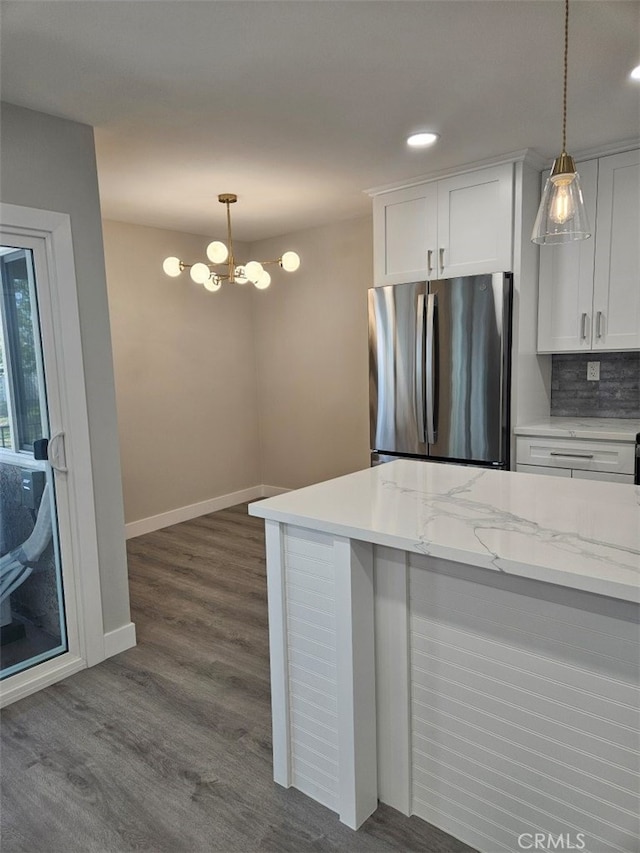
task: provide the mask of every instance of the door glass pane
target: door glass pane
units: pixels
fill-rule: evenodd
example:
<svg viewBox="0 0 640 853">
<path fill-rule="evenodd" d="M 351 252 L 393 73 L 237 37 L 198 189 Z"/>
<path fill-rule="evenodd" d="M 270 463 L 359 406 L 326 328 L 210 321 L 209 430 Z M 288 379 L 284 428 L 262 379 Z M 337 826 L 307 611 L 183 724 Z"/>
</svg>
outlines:
<svg viewBox="0 0 640 853">
<path fill-rule="evenodd" d="M 8 251 L 0 257 L 0 267 L 2 274 L 5 339 L 5 345 L 12 372 L 13 400 L 17 449 L 30 451 L 34 441 L 43 435 L 40 398 L 42 393 L 39 366 L 39 350 L 36 339 L 37 323 L 32 322 L 36 314 L 36 299 L 31 252 L 26 250 Z"/>
<path fill-rule="evenodd" d="M 5 366 L 4 347 L 2 335 L 2 329 L 0 324 L 0 448 L 11 449 L 13 445 L 12 440 L 8 415 L 8 401 Z"/>
<path fill-rule="evenodd" d="M 36 286 L 32 253 L 28 250 L 0 246 L 0 269 L 2 276 L 0 355 L 0 565 L 0 678 L 4 678 L 65 652 L 67 645 L 53 472 L 47 462 L 34 460 L 33 441 L 48 436 L 45 380 L 37 308 Z"/>
</svg>

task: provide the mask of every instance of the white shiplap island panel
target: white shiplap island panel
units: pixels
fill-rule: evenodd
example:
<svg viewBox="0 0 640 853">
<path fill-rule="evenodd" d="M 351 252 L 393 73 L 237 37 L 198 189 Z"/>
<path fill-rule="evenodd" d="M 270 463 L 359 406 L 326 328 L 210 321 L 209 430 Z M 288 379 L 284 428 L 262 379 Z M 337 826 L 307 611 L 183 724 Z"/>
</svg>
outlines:
<svg viewBox="0 0 640 853">
<path fill-rule="evenodd" d="M 294 785 L 340 814 L 355 829 L 375 809 L 377 798 L 408 814 L 417 814 L 485 853 L 519 850 L 518 836 L 542 832 L 595 853 L 637 853 L 639 832 L 638 670 L 640 657 L 637 601 L 640 572 L 640 490 L 624 485 L 557 480 L 404 460 L 251 505 L 250 513 L 266 517 L 274 735 L 274 776 L 282 785 Z"/>
</svg>

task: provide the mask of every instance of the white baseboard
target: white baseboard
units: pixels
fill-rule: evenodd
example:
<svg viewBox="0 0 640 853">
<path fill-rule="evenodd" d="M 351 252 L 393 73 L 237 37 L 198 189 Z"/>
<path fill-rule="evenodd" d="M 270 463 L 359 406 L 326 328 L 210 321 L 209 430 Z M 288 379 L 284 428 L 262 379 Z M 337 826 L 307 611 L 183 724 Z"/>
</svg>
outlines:
<svg viewBox="0 0 640 853">
<path fill-rule="evenodd" d="M 173 510 L 126 524 L 125 529 L 127 539 L 133 538 L 160 529 L 232 506 L 263 497 L 263 486 L 258 485 L 249 488 L 217 497 L 208 500 L 178 508 Z"/>
<path fill-rule="evenodd" d="M 197 503 L 182 507 L 126 524 L 125 527 L 126 539 L 134 538 L 141 535 L 233 506 L 242 503 L 268 497 L 273 497 L 291 491 L 287 488 L 262 484 Z"/>
<path fill-rule="evenodd" d="M 136 637 L 135 624 L 130 622 L 118 628 L 104 634 L 104 649 L 105 659 L 120 653 L 136 645 Z"/>
</svg>

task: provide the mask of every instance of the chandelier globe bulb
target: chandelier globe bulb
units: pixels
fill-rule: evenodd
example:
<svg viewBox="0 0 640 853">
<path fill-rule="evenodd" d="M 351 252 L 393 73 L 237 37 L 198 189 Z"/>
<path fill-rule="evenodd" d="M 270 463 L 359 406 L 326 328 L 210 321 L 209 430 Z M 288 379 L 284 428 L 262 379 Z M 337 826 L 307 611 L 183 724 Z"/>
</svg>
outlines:
<svg viewBox="0 0 640 853">
<path fill-rule="evenodd" d="M 234 279 L 235 283 L 242 285 L 246 284 L 248 281 L 248 276 L 247 278 L 245 267 L 241 265 L 235 266 L 234 275 Z"/>
<path fill-rule="evenodd" d="M 193 281 L 199 284 L 203 284 L 210 278 L 210 272 L 209 268 L 206 264 L 199 262 L 200 263 L 193 264 L 190 269 L 190 276 Z"/>
<path fill-rule="evenodd" d="M 263 290 L 269 287 L 271 280 L 271 276 L 268 271 L 264 270 L 263 271 L 258 280 L 254 284 L 257 289 Z"/>
<path fill-rule="evenodd" d="M 220 241 L 213 241 L 207 246 L 206 253 L 209 260 L 214 264 L 222 264 L 228 259 L 229 251 L 226 245 Z"/>
<path fill-rule="evenodd" d="M 259 262 L 255 261 L 249 261 L 245 266 L 245 273 L 249 281 L 255 284 L 260 280 L 260 278 L 264 271 L 262 266 Z"/>
<path fill-rule="evenodd" d="M 295 272 L 300 266 L 300 257 L 295 251 L 286 251 L 280 260 L 280 265 L 286 272 Z"/>
<path fill-rule="evenodd" d="M 182 264 L 179 258 L 173 256 L 169 256 L 163 262 L 163 270 L 166 275 L 172 277 L 176 277 L 180 275 L 182 271 Z"/>
</svg>

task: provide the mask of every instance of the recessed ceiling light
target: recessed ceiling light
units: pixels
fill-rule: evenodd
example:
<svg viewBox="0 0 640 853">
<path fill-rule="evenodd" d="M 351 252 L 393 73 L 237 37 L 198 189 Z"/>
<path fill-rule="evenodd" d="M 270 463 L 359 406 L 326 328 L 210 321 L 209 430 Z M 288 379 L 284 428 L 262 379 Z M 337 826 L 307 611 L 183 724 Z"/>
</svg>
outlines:
<svg viewBox="0 0 640 853">
<path fill-rule="evenodd" d="M 630 79 L 640 81 L 640 65 L 638 65 L 631 71 L 630 75 Z"/>
<path fill-rule="evenodd" d="M 407 139 L 407 144 L 411 147 L 425 147 L 430 145 L 437 141 L 439 134 L 428 132 L 421 132 L 410 135 Z"/>
</svg>

